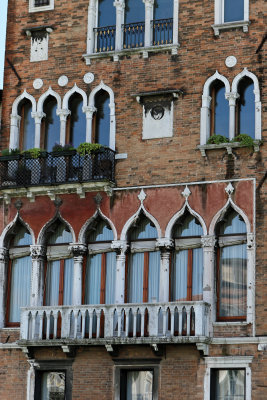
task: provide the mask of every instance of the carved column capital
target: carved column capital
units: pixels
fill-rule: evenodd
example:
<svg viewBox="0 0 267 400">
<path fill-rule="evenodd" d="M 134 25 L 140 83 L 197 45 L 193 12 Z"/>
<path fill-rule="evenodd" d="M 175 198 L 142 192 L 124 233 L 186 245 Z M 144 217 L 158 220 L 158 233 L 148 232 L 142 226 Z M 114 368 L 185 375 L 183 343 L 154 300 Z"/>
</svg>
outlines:
<svg viewBox="0 0 267 400">
<path fill-rule="evenodd" d="M 85 114 L 86 112 L 86 118 L 90 118 L 88 119 L 92 118 L 93 114 L 93 113 L 97 111 L 97 108 L 93 106 L 83 106 L 82 109 Z"/>
<path fill-rule="evenodd" d="M 236 100 L 237 99 L 240 97 L 238 93 L 236 92 L 229 92 L 225 93 L 225 98 L 229 101 L 229 105 L 231 106 L 235 106 Z"/>
<path fill-rule="evenodd" d="M 69 247 L 68 245 L 68 250 L 71 251 L 74 257 L 75 258 L 82 257 L 86 254 L 87 250 L 87 246 L 85 244 L 79 243 L 70 243 Z"/>
<path fill-rule="evenodd" d="M 35 123 L 40 124 L 42 120 L 42 117 L 43 119 L 46 115 L 45 113 L 41 112 L 36 111 L 38 112 L 32 112 L 31 114 L 32 118 L 36 119 L 35 120 Z"/>
<path fill-rule="evenodd" d="M 202 247 L 204 248 L 208 247 L 207 248 L 211 247 L 209 248 L 214 248 L 215 244 L 216 244 L 216 240 L 215 235 L 205 235 L 207 236 L 202 236 L 201 239 Z"/>
<path fill-rule="evenodd" d="M 119 10 L 123 10 L 125 8 L 125 4 L 124 0 L 114 0 L 113 5 Z"/>
<path fill-rule="evenodd" d="M 111 244 L 111 248 L 117 253 L 125 254 L 125 253 L 127 250 L 129 245 L 128 244 L 126 240 L 113 240 Z"/>
<path fill-rule="evenodd" d="M 56 113 L 60 118 L 61 121 L 66 121 L 69 114 L 70 116 L 71 112 L 71 111 L 67 109 L 59 109 L 61 110 L 57 110 Z"/>
<path fill-rule="evenodd" d="M 211 98 L 212 100 L 211 96 L 206 96 L 202 95 L 202 107 L 210 108 Z"/>
<path fill-rule="evenodd" d="M 32 259 L 37 260 L 44 259 L 46 256 L 46 247 L 41 245 L 30 245 L 30 247 L 31 255 Z"/>
<path fill-rule="evenodd" d="M 4 247 L 3 247 L 1 248 L 0 249 L 0 262 L 2 262 L 2 263 L 6 261 L 8 258 L 8 249 Z"/>
<path fill-rule="evenodd" d="M 168 252 L 173 248 L 174 244 L 174 243 L 173 239 L 165 238 L 160 238 L 156 240 L 156 246 L 160 251 L 164 252 Z"/>
</svg>

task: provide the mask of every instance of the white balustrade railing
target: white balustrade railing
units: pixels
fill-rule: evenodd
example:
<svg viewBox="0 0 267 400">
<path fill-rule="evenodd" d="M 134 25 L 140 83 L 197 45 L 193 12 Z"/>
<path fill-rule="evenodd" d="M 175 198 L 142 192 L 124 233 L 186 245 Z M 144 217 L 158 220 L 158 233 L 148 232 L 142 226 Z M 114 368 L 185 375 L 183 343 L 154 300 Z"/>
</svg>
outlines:
<svg viewBox="0 0 267 400">
<path fill-rule="evenodd" d="M 85 339 L 143 337 L 163 337 L 186 336 L 188 337 L 209 336 L 209 317 L 210 305 L 202 301 L 194 302 L 146 303 L 139 304 L 99 305 L 65 306 L 55 306 L 29 307 L 21 309 L 21 339 L 33 341 L 38 340 L 71 339 Z"/>
</svg>

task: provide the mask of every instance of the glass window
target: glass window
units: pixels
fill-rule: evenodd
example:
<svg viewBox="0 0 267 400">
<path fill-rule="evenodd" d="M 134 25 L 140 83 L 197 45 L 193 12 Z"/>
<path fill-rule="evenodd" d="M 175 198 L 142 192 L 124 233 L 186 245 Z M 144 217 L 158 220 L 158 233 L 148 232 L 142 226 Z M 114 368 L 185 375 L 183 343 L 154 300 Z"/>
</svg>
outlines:
<svg viewBox="0 0 267 400">
<path fill-rule="evenodd" d="M 46 100 L 43 107 L 44 112 L 46 116 L 43 120 L 43 142 L 41 145 L 41 147 L 50 152 L 55 144 L 60 142 L 60 120 L 59 115 L 58 117 L 56 113 L 57 107 L 57 102 L 55 98 L 50 96 Z"/>
<path fill-rule="evenodd" d="M 173 256 L 171 279 L 171 297 L 172 301 L 181 301 L 202 300 L 203 294 L 203 250 L 201 246 L 201 237 L 203 234 L 203 230 L 198 220 L 187 212 L 175 225 L 173 229 L 173 236 L 175 240 L 175 250 Z"/>
<path fill-rule="evenodd" d="M 154 3 L 154 18 L 155 20 L 162 19 L 166 19 L 173 18 L 173 0 L 155 0 Z"/>
<path fill-rule="evenodd" d="M 20 144 L 20 148 L 22 148 L 22 150 L 26 150 L 35 147 L 35 122 L 34 117 L 33 119 L 31 115 L 32 111 L 32 105 L 30 101 L 28 100 L 24 100 L 20 106 L 19 109 L 19 115 L 21 116 L 20 133 L 21 137 Z"/>
<path fill-rule="evenodd" d="M 222 81 L 216 80 L 212 86 L 211 89 L 211 135 L 215 134 L 216 135 L 221 135 L 229 138 L 229 104 L 225 97 L 225 87 Z"/>
<path fill-rule="evenodd" d="M 34 0 L 34 6 L 37 7 L 45 6 L 50 4 L 50 0 Z"/>
<path fill-rule="evenodd" d="M 120 400 L 153 400 L 153 371 L 147 370 L 142 371 L 138 370 L 122 370 L 121 373 L 121 379 L 120 377 L 121 387 Z"/>
<path fill-rule="evenodd" d="M 211 372 L 211 393 L 210 400 L 245 400 L 245 369 L 212 369 Z"/>
<path fill-rule="evenodd" d="M 140 0 L 126 0 L 125 3 L 125 24 L 134 23 L 144 21 L 145 17 L 145 8 L 144 3 Z"/>
<path fill-rule="evenodd" d="M 218 238 L 217 261 L 217 296 L 218 300 L 217 309 L 217 315 L 219 320 L 234 320 L 245 319 L 246 315 L 247 299 L 247 260 L 246 237 L 246 226 L 242 219 L 235 211 L 230 210 L 218 225 L 217 230 Z"/>
<path fill-rule="evenodd" d="M 255 104 L 254 85 L 253 81 L 249 78 L 245 77 L 240 82 L 238 86 L 238 92 L 240 96 L 237 102 L 237 113 L 238 111 L 237 120 L 238 125 L 237 128 L 237 134 L 246 134 L 255 139 Z"/>
<path fill-rule="evenodd" d="M 69 104 L 69 108 L 71 112 L 69 120 L 70 127 L 69 128 L 69 139 L 68 136 L 66 142 L 72 144 L 73 148 L 77 148 L 81 142 L 82 143 L 86 141 L 86 118 L 84 113 L 82 109 L 83 107 L 83 100 L 82 96 L 75 94 L 70 99 Z"/>
<path fill-rule="evenodd" d="M 227 22 L 240 21 L 244 20 L 244 0 L 224 0 L 224 22 Z"/>
<path fill-rule="evenodd" d="M 112 0 L 98 0 L 98 27 L 102 27 L 111 26 L 116 24 L 116 9 L 114 6 L 114 1 Z"/>
<path fill-rule="evenodd" d="M 63 372 L 55 372 L 49 371 L 51 372 L 43 372 L 41 378 L 41 400 L 65 400 L 65 373 Z"/>
<path fill-rule="evenodd" d="M 110 125 L 110 111 L 109 106 L 110 100 L 109 95 L 105 90 L 100 90 L 95 97 L 95 106 L 97 110 L 95 118 L 95 142 L 109 147 Z"/>
</svg>

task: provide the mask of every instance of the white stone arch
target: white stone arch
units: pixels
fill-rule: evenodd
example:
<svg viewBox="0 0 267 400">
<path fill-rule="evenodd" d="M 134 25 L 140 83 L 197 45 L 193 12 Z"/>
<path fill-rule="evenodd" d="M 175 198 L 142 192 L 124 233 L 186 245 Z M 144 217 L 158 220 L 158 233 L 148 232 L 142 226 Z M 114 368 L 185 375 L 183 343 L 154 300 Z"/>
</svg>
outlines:
<svg viewBox="0 0 267 400">
<path fill-rule="evenodd" d="M 18 212 L 15 217 L 4 229 L 0 237 L 0 247 L 5 247 L 5 241 L 7 236 L 12 229 L 19 222 L 28 230 L 31 235 L 32 239 L 32 245 L 36 244 L 35 243 L 35 236 L 33 231 L 29 225 L 29 224 L 24 221 L 19 214 Z"/>
<path fill-rule="evenodd" d="M 227 211 L 231 206 L 243 219 L 246 225 L 247 233 L 247 234 L 251 233 L 251 225 L 247 216 L 242 209 L 241 209 L 233 202 L 231 198 L 229 198 L 225 205 L 218 211 L 212 219 L 209 229 L 209 235 L 214 235 L 215 233 L 216 224 L 218 223 L 220 219 Z"/>
<path fill-rule="evenodd" d="M 109 95 L 110 101 L 109 105 L 110 113 L 110 126 L 109 143 L 109 147 L 113 150 L 115 151 L 115 136 L 116 128 L 115 107 L 114 94 L 113 90 L 102 81 L 101 82 L 98 86 L 93 89 L 89 96 L 88 106 L 87 111 L 87 115 L 88 121 L 91 121 L 88 123 L 87 134 L 87 141 L 90 142 L 92 141 L 92 121 L 93 113 L 98 111 L 95 107 L 95 95 L 101 90 L 102 90 L 106 91 Z"/>
<path fill-rule="evenodd" d="M 50 96 L 55 97 L 57 101 L 57 107 L 59 111 L 61 108 L 61 99 L 60 95 L 56 92 L 50 87 L 49 88 L 46 92 L 41 95 L 38 101 L 37 108 L 37 112 L 42 113 L 43 113 L 43 105 L 46 99 Z"/>
<path fill-rule="evenodd" d="M 76 83 L 75 83 L 72 89 L 69 90 L 65 95 L 63 99 L 62 105 L 62 109 L 64 110 L 68 110 L 69 108 L 69 100 L 71 96 L 75 93 L 77 93 L 81 95 L 83 99 L 83 107 L 86 107 L 87 105 L 87 96 L 85 92 L 76 85 Z"/>
<path fill-rule="evenodd" d="M 168 223 L 165 233 L 165 237 L 169 239 L 172 239 L 172 231 L 173 227 L 177 221 L 186 211 L 186 210 L 199 221 L 202 227 L 203 231 L 203 236 L 207 236 L 207 228 L 204 219 L 195 211 L 191 208 L 188 202 L 189 201 L 186 201 L 181 209 L 176 213 L 173 216 Z"/>
<path fill-rule="evenodd" d="M 15 99 L 12 106 L 12 112 L 10 116 L 11 120 L 10 133 L 10 141 L 9 148 L 12 149 L 19 148 L 19 136 L 20 122 L 21 118 L 18 114 L 18 106 L 20 102 L 24 99 L 28 99 L 31 102 L 32 106 L 32 116 L 33 118 L 35 111 L 36 113 L 36 102 L 35 98 L 31 95 L 25 90 L 24 90 L 22 94 Z"/>
<path fill-rule="evenodd" d="M 86 232 L 87 230 L 94 221 L 99 217 L 105 221 L 110 227 L 112 230 L 114 238 L 113 240 L 117 240 L 117 232 L 115 226 L 111 220 L 105 215 L 104 215 L 100 209 L 98 209 L 94 214 L 94 215 L 87 220 L 82 227 L 79 233 L 78 238 L 78 243 L 81 243 L 86 244 L 85 237 Z"/>
<path fill-rule="evenodd" d="M 242 72 L 235 76 L 232 83 L 232 93 L 236 94 L 237 98 L 239 96 L 238 91 L 238 85 L 240 81 L 241 81 L 243 77 L 247 77 L 251 79 L 252 80 L 254 84 L 255 106 L 255 139 L 260 140 L 261 138 L 261 110 L 260 91 L 258 79 L 255 74 L 247 70 L 247 68 L 244 68 Z"/>
<path fill-rule="evenodd" d="M 137 220 L 141 212 L 143 212 L 146 217 L 155 225 L 157 231 L 158 237 L 157 239 L 162 237 L 162 232 L 159 224 L 155 217 L 147 211 L 143 204 L 141 204 L 137 212 L 132 216 L 131 216 L 125 224 L 123 228 L 121 233 L 121 237 L 120 237 L 122 241 L 126 241 L 128 232 L 133 223 Z"/>
<path fill-rule="evenodd" d="M 72 235 L 73 241 L 72 239 L 72 243 L 74 243 L 76 242 L 76 238 L 74 230 L 70 224 L 62 217 L 60 212 L 58 211 L 53 218 L 48 221 L 41 229 L 38 236 L 37 241 L 37 245 L 44 245 L 45 241 L 46 234 L 48 229 L 50 225 L 57 221 L 57 220 L 67 225 Z"/>
<path fill-rule="evenodd" d="M 203 88 L 202 101 L 201 113 L 200 134 L 200 144 L 202 145 L 206 144 L 207 141 L 210 136 L 210 106 L 211 102 L 210 89 L 211 86 L 214 81 L 218 80 L 222 81 L 225 87 L 225 95 L 227 100 L 230 92 L 230 84 L 227 78 L 221 74 L 217 71 L 210 77 L 206 81 Z"/>
</svg>

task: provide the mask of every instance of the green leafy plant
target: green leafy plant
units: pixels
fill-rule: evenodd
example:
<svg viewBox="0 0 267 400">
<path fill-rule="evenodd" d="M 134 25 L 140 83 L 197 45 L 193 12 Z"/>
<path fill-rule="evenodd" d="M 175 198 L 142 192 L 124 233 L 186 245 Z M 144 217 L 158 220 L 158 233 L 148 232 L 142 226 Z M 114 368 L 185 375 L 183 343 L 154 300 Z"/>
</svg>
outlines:
<svg viewBox="0 0 267 400">
<path fill-rule="evenodd" d="M 41 154 L 44 150 L 43 150 L 39 148 L 30 148 L 32 149 L 28 149 L 24 151 L 23 150 L 23 154 L 29 155 L 33 158 L 35 159 L 39 158 Z"/>
<path fill-rule="evenodd" d="M 20 150 L 18 149 L 3 149 L 1 153 L 2 157 L 3 156 L 15 155 L 20 154 Z"/>
<path fill-rule="evenodd" d="M 215 134 L 213 135 L 208 139 L 207 144 L 217 144 L 228 143 L 229 141 L 230 140 L 226 137 L 222 135 L 217 135 Z"/>
<path fill-rule="evenodd" d="M 230 141 L 233 142 L 238 142 L 242 145 L 241 146 L 253 147 L 254 143 L 254 141 L 252 137 L 246 134 L 239 134 L 239 135 L 235 137 Z"/>
<path fill-rule="evenodd" d="M 52 149 L 52 151 L 56 152 L 57 151 L 75 150 L 75 148 L 70 144 L 60 145 L 62 144 L 56 143 L 55 144 Z"/>
<path fill-rule="evenodd" d="M 98 151 L 104 147 L 100 144 L 96 143 L 91 143 L 83 142 L 85 143 L 81 143 L 77 148 L 77 152 L 82 156 L 85 156 L 86 154 L 90 154 Z"/>
</svg>

